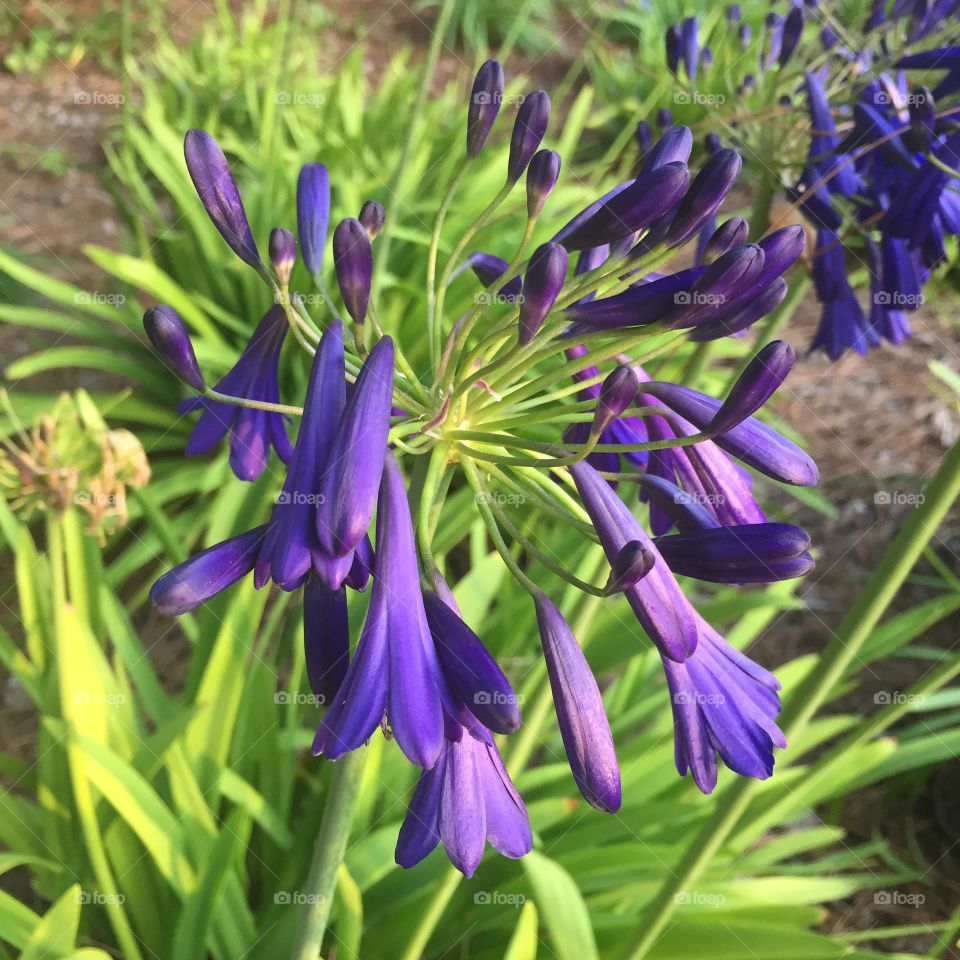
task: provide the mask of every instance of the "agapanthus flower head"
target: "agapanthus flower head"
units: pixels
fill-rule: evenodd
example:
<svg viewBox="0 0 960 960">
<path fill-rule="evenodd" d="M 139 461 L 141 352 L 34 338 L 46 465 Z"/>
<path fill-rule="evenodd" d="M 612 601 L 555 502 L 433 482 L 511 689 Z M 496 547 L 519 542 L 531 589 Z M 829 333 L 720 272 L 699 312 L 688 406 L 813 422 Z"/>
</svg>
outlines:
<svg viewBox="0 0 960 960">
<path fill-rule="evenodd" d="M 282 414 L 224 403 L 204 396 L 190 397 L 179 405 L 180 412 L 203 411 L 188 441 L 186 452 L 189 456 L 201 455 L 210 451 L 229 435 L 230 464 L 233 471 L 241 480 L 256 480 L 267 466 L 271 445 L 283 462 L 289 462 L 293 451 Z M 231 396 L 274 404 L 279 401 L 278 369 L 280 352 L 288 325 L 283 309 L 275 305 L 266 313 L 234 366 L 214 387 L 217 392 Z"/>
<path fill-rule="evenodd" d="M 256 268 L 263 265 L 246 216 L 240 193 L 223 152 L 219 145 L 209 133 L 199 129 L 192 129 L 185 135 L 184 152 L 187 168 L 202 203 L 209 217 L 231 249 L 247 264 Z"/>
<path fill-rule="evenodd" d="M 200 391 L 204 391 L 206 386 L 203 376 L 200 370 L 189 334 L 181 317 L 173 308 L 165 305 L 159 305 L 146 311 L 143 320 L 145 332 L 157 353 L 170 369 L 189 385 Z"/>
</svg>

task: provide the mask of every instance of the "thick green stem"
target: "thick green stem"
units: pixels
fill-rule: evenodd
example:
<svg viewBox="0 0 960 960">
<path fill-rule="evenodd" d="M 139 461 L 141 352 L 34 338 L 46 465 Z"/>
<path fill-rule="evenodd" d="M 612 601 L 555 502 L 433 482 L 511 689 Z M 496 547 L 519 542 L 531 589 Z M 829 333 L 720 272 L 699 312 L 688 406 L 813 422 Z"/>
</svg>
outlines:
<svg viewBox="0 0 960 960">
<path fill-rule="evenodd" d="M 304 892 L 305 896 L 292 956 L 293 960 L 318 960 L 337 882 L 338 873 L 344 857 L 366 759 L 366 747 L 348 753 L 335 763 L 321 826 L 316 840 L 308 878 Z"/>
<path fill-rule="evenodd" d="M 788 743 L 797 737 L 843 679 L 949 509 L 960 494 L 960 444 L 959 440 L 947 454 L 925 492 L 925 500 L 907 520 L 839 627 L 819 660 L 817 668 L 791 695 L 781 718 Z M 737 825 L 759 788 L 759 781 L 743 778 L 733 783 L 723 794 L 713 814 L 705 823 L 684 854 L 670 878 L 662 886 L 645 912 L 636 932 L 623 955 L 626 960 L 640 960 L 647 956 L 670 921 L 677 906 L 677 896 L 697 881 Z"/>
</svg>

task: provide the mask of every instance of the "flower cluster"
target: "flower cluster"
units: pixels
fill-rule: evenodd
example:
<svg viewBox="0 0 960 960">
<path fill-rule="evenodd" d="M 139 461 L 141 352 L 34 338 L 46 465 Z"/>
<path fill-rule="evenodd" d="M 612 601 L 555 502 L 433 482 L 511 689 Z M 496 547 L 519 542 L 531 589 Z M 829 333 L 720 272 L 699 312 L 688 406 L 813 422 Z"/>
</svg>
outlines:
<svg viewBox="0 0 960 960">
<path fill-rule="evenodd" d="M 594 596 L 623 595 L 662 659 L 675 725 L 677 767 L 707 793 L 717 782 L 718 759 L 743 776 L 768 777 L 779 746 L 777 679 L 732 647 L 695 609 L 678 585 L 678 575 L 719 583 L 766 583 L 802 575 L 812 566 L 809 536 L 796 526 L 767 520 L 754 496 L 748 467 L 783 483 L 813 485 L 817 468 L 803 451 L 754 416 L 785 379 L 794 360 L 791 348 L 777 340 L 756 354 L 723 402 L 653 375 L 658 355 L 688 337 L 711 339 L 743 331 L 779 302 L 787 288 L 782 276 L 803 250 L 802 230 L 790 228 L 750 245 L 740 218 L 712 224 L 741 167 L 735 151 L 719 149 L 694 176 L 689 169 L 691 131 L 676 126 L 650 147 L 638 175 L 596 199 L 527 256 L 526 248 L 560 173 L 560 156 L 542 147 L 551 106 L 542 90 L 525 97 L 514 122 L 504 187 L 454 249 L 437 280 L 437 255 L 444 214 L 463 176 L 479 159 L 503 102 L 503 68 L 491 60 L 478 72 L 469 105 L 465 164 L 451 184 L 435 223 L 422 331 L 432 361 L 429 379 L 418 378 L 407 353 L 380 328 L 373 279 L 374 246 L 387 214 L 373 200 L 332 230 L 333 268 L 344 311 L 339 313 L 322 278 L 331 207 L 328 171 L 318 163 L 304 167 L 297 188 L 299 254 L 329 308 L 318 325 L 289 285 L 298 250 L 293 234 L 278 227 L 269 237 L 269 268 L 260 257 L 234 180 L 217 142 L 201 130 L 187 133 L 185 158 L 202 203 L 229 246 L 269 284 L 274 300 L 236 364 L 213 388 L 206 386 L 183 321 L 169 306 L 147 310 L 144 327 L 161 357 L 196 393 L 180 410 L 201 410 L 187 453 L 206 452 L 229 435 L 230 463 L 240 480 L 257 478 L 275 450 L 287 474 L 268 521 L 203 551 L 160 577 L 151 590 L 153 606 L 168 616 L 186 613 L 252 572 L 254 585 L 302 591 L 308 680 L 326 710 L 313 742 L 313 753 L 335 760 L 360 747 L 382 726 L 421 773 L 400 833 L 395 859 L 409 868 L 440 844 L 466 876 L 475 871 L 487 842 L 507 857 L 520 857 L 533 845 L 528 816 L 493 737 L 516 732 L 522 718 L 511 683 L 461 614 L 431 544 L 443 492 L 466 481 L 503 563 L 531 596 L 562 738 L 574 780 L 588 804 L 613 813 L 621 804 L 620 773 L 598 682 L 561 611 L 533 578 L 537 564 Z M 495 486 L 600 543 L 610 565 L 604 585 L 581 581 L 520 529 Z M 511 260 L 466 249 L 473 237 L 526 173 L 526 231 Z M 279 403 L 278 360 L 288 328 L 313 364 L 302 407 Z M 488 291 L 453 323 L 443 314 L 447 289 L 471 269 Z M 369 605 L 352 652 L 346 590 L 364 591 L 370 583 Z M 664 264 L 702 234 L 696 265 L 672 272 Z M 649 507 L 651 536 L 627 505 L 623 490 L 638 491 Z M 558 422 L 571 424 L 564 435 L 538 440 Z M 300 418 L 294 443 L 286 435 L 289 416 Z"/>
<path fill-rule="evenodd" d="M 811 271 L 815 291 L 823 311 L 812 346 L 836 360 L 849 348 L 861 354 L 885 341 L 897 345 L 910 335 L 908 315 L 923 303 L 923 286 L 945 258 L 945 239 L 960 232 L 960 109 L 948 102 L 960 89 L 960 47 L 944 46 L 917 53 L 905 52 L 950 27 L 957 2 L 891 6 L 877 0 L 864 24 L 841 23 L 831 9 L 795 2 L 784 15 L 771 10 L 756 38 L 737 5 L 728 8 L 726 23 L 716 23 L 710 36 L 723 74 L 712 74 L 709 93 L 683 94 L 683 103 L 699 104 L 708 124 L 719 124 L 713 108 L 729 99 L 734 110 L 721 124 L 752 161 L 750 170 L 762 199 L 782 190 L 816 229 Z M 666 63 L 681 83 L 692 88 L 706 67 L 696 19 L 690 18 L 666 31 Z M 933 90 L 906 82 L 905 70 L 945 71 Z M 852 276 L 860 264 L 869 280 L 869 303 L 865 308 L 855 292 Z M 642 150 L 649 140 L 649 128 L 637 131 Z M 782 160 L 782 172 L 769 164 L 770 155 Z"/>
</svg>

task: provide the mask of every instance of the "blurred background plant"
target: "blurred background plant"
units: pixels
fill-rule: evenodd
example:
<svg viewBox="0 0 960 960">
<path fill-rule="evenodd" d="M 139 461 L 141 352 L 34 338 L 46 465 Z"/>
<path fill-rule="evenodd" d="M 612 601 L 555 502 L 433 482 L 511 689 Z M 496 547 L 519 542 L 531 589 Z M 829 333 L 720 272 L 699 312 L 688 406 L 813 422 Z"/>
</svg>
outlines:
<svg viewBox="0 0 960 960">
<path fill-rule="evenodd" d="M 334 217 L 353 216 L 367 198 L 385 204 L 388 224 L 378 252 L 381 323 L 413 347 L 425 313 L 422 274 L 433 211 L 459 161 L 464 90 L 488 45 L 514 43 L 534 78 L 541 53 L 556 53 L 563 23 L 589 24 L 586 37 L 574 31 L 561 72 L 566 94 L 550 143 L 565 159 L 552 211 L 576 210 L 635 163 L 634 127 L 665 104 L 704 134 L 708 125 L 671 102 L 677 86 L 663 66 L 662 31 L 685 15 L 702 14 L 704 30 L 723 27 L 722 9 L 529 3 L 509 12 L 467 2 L 412 11 L 413 49 L 354 44 L 370 24 L 302 3 L 227 7 L 184 25 L 160 5 L 128 5 L 93 45 L 117 54 L 96 63 L 111 103 L 99 174 L 116 237 L 82 223 L 83 259 L 13 248 L 0 250 L 0 307 L 11 408 L 3 415 L 0 526 L 11 586 L 0 618 L 6 728 L 1 770 L 0 956 L 165 958 L 287 956 L 305 896 L 302 887 L 329 780 L 329 765 L 308 755 L 318 711 L 303 675 L 300 612 L 286 597 L 243 587 L 171 625 L 149 612 L 144 594 L 158 571 L 264 517 L 280 481 L 268 471 L 253 485 L 228 484 L 226 459 L 183 460 L 188 424 L 173 412 L 181 388 L 157 366 L 141 330 L 143 306 L 162 300 L 182 313 L 210 380 L 225 371 L 266 306 L 258 283 L 229 255 L 196 199 L 181 158 L 183 130 L 200 125 L 216 136 L 233 162 L 256 236 L 295 222 L 293 179 L 303 162 L 321 160 L 331 171 Z M 796 727 L 774 777 L 743 799 L 728 776 L 710 799 L 676 778 L 655 659 L 612 603 L 567 593 L 563 607 L 600 679 L 620 755 L 627 802 L 618 817 L 601 817 L 578 799 L 566 770 L 526 596 L 505 578 L 465 490 L 454 491 L 438 521 L 438 553 L 453 577 L 463 614 L 505 667 L 524 702 L 525 723 L 504 758 L 529 804 L 536 852 L 517 864 L 489 858 L 470 882 L 449 871 L 441 853 L 409 873 L 394 867 L 392 851 L 414 775 L 391 746 L 372 741 L 354 831 L 338 885 L 327 954 L 341 957 L 618 957 L 643 921 L 663 935 L 637 948 L 652 958 L 870 958 L 879 952 L 954 957 L 959 918 L 947 825 L 926 809 L 960 745 L 955 649 L 960 589 L 953 527 L 944 518 L 956 492 L 956 463 L 947 463 L 938 481 L 870 479 L 880 493 L 914 500 L 878 525 L 888 540 L 908 515 L 911 550 L 896 540 L 871 584 L 844 580 L 843 610 L 861 593 L 881 600 L 839 630 L 826 655 L 780 645 L 784 629 L 828 615 L 784 585 L 761 590 L 696 587 L 698 606 L 741 648 L 756 641 L 764 663 L 777 668 Z M 720 395 L 749 345 L 723 340 L 705 363 L 687 345 L 663 362 L 663 376 L 696 376 L 700 389 Z M 498 187 L 506 149 L 502 135 L 451 212 L 445 238 L 462 234 Z M 117 493 L 101 483 L 114 434 L 134 453 L 123 476 L 125 509 L 95 527 L 82 492 Z M 575 534 L 521 510 L 514 514 L 562 557 L 580 555 L 578 575 L 589 579 L 601 561 L 597 550 L 581 554 Z M 758 493 L 772 516 L 836 519 L 842 511 L 816 492 L 800 500 L 760 486 Z M 508 257 L 524 220 L 518 201 L 477 240 L 477 248 Z M 956 360 L 945 337 L 934 382 L 955 407 Z M 54 464 L 75 478 L 71 497 L 48 496 L 37 484 Z M 82 91 L 96 87 L 85 56 L 66 59 Z M 448 292 L 451 311 L 472 303 L 466 283 Z M 742 16 L 759 28 L 768 8 L 744 4 Z M 842 556 L 826 538 L 820 560 L 830 570 Z M 51 41 L 35 39 L 37 63 L 49 64 Z M 46 470 L 23 471 L 24 454 Z M 868 797 L 879 812 L 859 814 Z"/>
</svg>

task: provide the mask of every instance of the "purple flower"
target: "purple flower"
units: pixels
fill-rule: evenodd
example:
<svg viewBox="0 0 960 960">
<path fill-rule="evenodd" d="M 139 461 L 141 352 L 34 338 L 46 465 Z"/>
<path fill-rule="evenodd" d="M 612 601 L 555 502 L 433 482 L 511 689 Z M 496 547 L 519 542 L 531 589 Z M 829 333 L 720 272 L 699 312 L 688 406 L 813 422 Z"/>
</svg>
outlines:
<svg viewBox="0 0 960 960">
<path fill-rule="evenodd" d="M 242 578 L 253 568 L 262 541 L 267 529 L 265 524 L 214 545 L 180 564 L 159 578 L 150 590 L 150 602 L 164 616 L 178 616 L 194 609 Z"/>
<path fill-rule="evenodd" d="M 317 576 L 310 576 L 306 582 L 303 598 L 304 606 L 304 653 L 308 680 L 311 690 L 321 704 L 331 703 L 346 676 L 349 660 L 349 626 L 345 588 L 330 590 Z"/>
<path fill-rule="evenodd" d="M 528 168 L 526 184 L 528 217 L 533 218 L 539 216 L 548 197 L 552 191 L 559 177 L 561 165 L 561 159 L 559 154 L 552 150 L 541 150 L 534 155 Z"/>
<path fill-rule="evenodd" d="M 696 654 L 681 663 L 662 657 L 673 709 L 676 765 L 681 776 L 690 771 L 699 789 L 705 793 L 711 793 L 717 783 L 717 755 L 733 772 L 766 780 L 774 770 L 773 747 L 785 748 L 786 742 L 775 721 L 780 707 L 777 691 L 781 688 L 775 677 L 734 648 L 697 614 L 696 618 L 700 639 Z"/>
<path fill-rule="evenodd" d="M 481 861 L 486 841 L 504 856 L 514 859 L 522 857 L 532 849 L 532 836 L 524 804 L 505 769 L 497 749 L 489 735 L 479 738 L 464 729 L 457 740 L 446 739 L 436 765 L 421 774 L 399 834 L 395 855 L 396 862 L 407 869 L 421 862 L 441 841 L 453 865 L 469 879 Z"/>
<path fill-rule="evenodd" d="M 330 188 L 328 171 L 324 165 L 319 163 L 310 163 L 303 166 L 300 173 L 297 186 L 297 209 L 298 231 L 303 262 L 312 276 L 317 276 L 322 266 L 329 222 L 330 202 Z"/>
<path fill-rule="evenodd" d="M 499 112 L 502 101 L 504 85 L 504 73 L 500 62 L 490 59 L 480 67 L 475 79 L 468 109 L 467 142 L 467 156 L 473 158 L 478 155 L 486 140 Z"/>
<path fill-rule="evenodd" d="M 680 31 L 676 25 L 670 25 L 665 32 L 665 50 L 667 66 L 675 76 L 680 65 L 681 47 Z"/>
<path fill-rule="evenodd" d="M 277 278 L 282 285 L 288 284 L 296 258 L 296 240 L 290 231 L 280 228 L 276 228 L 270 233 L 268 248 L 269 258 L 277 274 Z"/>
<path fill-rule="evenodd" d="M 601 811 L 616 812 L 621 803 L 620 775 L 612 736 L 597 683 L 576 639 L 557 607 L 543 593 L 534 596 L 540 637 L 559 725 L 569 765 L 580 792 L 590 804 Z"/>
<path fill-rule="evenodd" d="M 697 73 L 699 47 L 698 38 L 698 26 L 696 18 L 690 17 L 682 21 L 680 29 L 680 42 L 681 58 L 688 77 L 691 83 L 696 81 Z"/>
<path fill-rule="evenodd" d="M 703 224 L 716 213 L 739 174 L 742 167 L 742 160 L 736 151 L 729 149 L 721 149 L 708 160 L 694 179 L 680 203 L 666 236 L 668 246 L 678 246 L 690 239 Z"/>
<path fill-rule="evenodd" d="M 399 746 L 410 761 L 428 769 L 436 763 L 443 746 L 445 692 L 421 594 L 412 525 L 403 478 L 392 453 L 386 455 L 380 490 L 372 590 L 370 604 L 354 657 L 333 703 L 314 739 L 313 752 L 335 759 L 363 744 L 386 716 Z"/>
<path fill-rule="evenodd" d="M 363 225 L 356 219 L 349 218 L 340 222 L 334 231 L 333 242 L 334 264 L 339 287 L 347 312 L 356 323 L 363 323 L 367 313 L 373 271 L 372 252 L 369 235 Z"/>
<path fill-rule="evenodd" d="M 349 556 L 366 534 L 374 511 L 386 453 L 392 403 L 394 347 L 391 338 L 383 337 L 375 346 L 364 363 L 345 408 L 324 469 L 316 518 L 316 528 L 320 543 L 329 554 L 335 557 Z"/>
<path fill-rule="evenodd" d="M 518 111 L 512 134 L 508 162 L 507 182 L 514 183 L 520 178 L 538 149 L 545 135 L 550 120 L 550 98 L 544 90 L 537 90 L 525 97 Z"/>
<path fill-rule="evenodd" d="M 523 281 L 519 320 L 519 341 L 521 345 L 528 345 L 541 327 L 558 296 L 565 282 L 568 264 L 567 251 L 559 244 L 549 242 L 540 246 L 532 255 Z"/>
<path fill-rule="evenodd" d="M 638 541 L 654 558 L 654 565 L 647 575 L 623 592 L 648 636 L 667 657 L 680 661 L 692 655 L 697 646 L 697 634 L 693 609 L 653 542 L 614 491 L 589 464 L 581 461 L 570 467 L 570 471 L 609 562 L 613 564 L 623 547 L 633 541 Z"/>
<path fill-rule="evenodd" d="M 467 262 L 475 274 L 486 287 L 490 287 L 496 283 L 509 266 L 508 262 L 494 255 L 478 252 L 470 255 Z M 512 301 L 521 294 L 523 279 L 518 275 L 506 283 L 501 290 L 499 296 L 508 301 Z"/>
<path fill-rule="evenodd" d="M 442 671 L 456 699 L 486 728 L 497 733 L 510 734 L 520 727 L 521 719 L 516 697 L 509 682 L 482 642 L 461 618 L 455 606 L 450 606 L 451 597 L 446 600 L 433 593 L 426 593 L 423 598 L 428 622 Z"/>
<path fill-rule="evenodd" d="M 654 542 L 663 559 L 675 573 L 705 581 L 723 583 L 766 583 L 803 576 L 813 568 L 813 560 L 808 552 L 810 537 L 804 530 L 791 524 L 775 523 L 758 523 L 745 525 L 721 526 L 659 537 Z"/>
<path fill-rule="evenodd" d="M 315 355 L 296 444 L 281 494 L 277 500 L 255 571 L 255 586 L 260 589 L 270 578 L 286 591 L 297 588 L 311 569 L 318 572 L 330 588 L 337 589 L 349 571 L 353 554 L 338 562 L 323 545 L 317 534 L 316 519 L 318 505 L 322 500 L 320 488 L 324 470 L 330 462 L 331 452 L 345 402 L 345 377 L 342 326 L 339 321 L 333 321 L 323 336 Z"/>
<path fill-rule="evenodd" d="M 749 230 L 749 223 L 743 217 L 732 217 L 721 224 L 708 239 L 701 258 L 702 262 L 709 264 L 725 253 L 747 242 Z"/>
<path fill-rule="evenodd" d="M 803 10 L 801 6 L 794 6 L 786 16 L 783 27 L 781 44 L 778 59 L 779 64 L 782 68 L 787 65 L 794 53 L 800 40 L 804 25 Z"/>
<path fill-rule="evenodd" d="M 293 451 L 281 414 L 223 403 L 204 397 L 192 397 L 183 401 L 178 408 L 181 413 L 202 410 L 202 414 L 194 428 L 186 448 L 187 456 L 195 456 L 209 452 L 229 433 L 230 467 L 241 480 L 256 480 L 267 465 L 271 444 L 282 461 L 289 462 Z M 282 308 L 275 304 L 264 316 L 235 365 L 214 387 L 217 392 L 246 399 L 272 403 L 279 403 L 278 367 L 280 352 L 287 329 L 287 321 Z"/>
<path fill-rule="evenodd" d="M 593 423 L 591 427 L 591 434 L 599 436 L 629 408 L 636 396 L 639 385 L 638 379 L 632 368 L 626 365 L 621 365 L 614 369 L 606 378 L 601 385 Z"/>
<path fill-rule="evenodd" d="M 385 223 L 386 213 L 383 205 L 376 201 L 368 200 L 362 206 L 358 218 L 359 221 L 366 231 L 369 239 L 373 241 L 382 229 Z"/>
<path fill-rule="evenodd" d="M 781 385 L 792 368 L 795 355 L 792 347 L 784 341 L 775 340 L 760 350 L 750 361 L 719 408 L 709 426 L 711 432 L 723 434 L 758 411 Z"/>
<path fill-rule="evenodd" d="M 182 318 L 173 308 L 165 305 L 159 305 L 146 311 L 143 318 L 144 329 L 153 347 L 164 362 L 185 382 L 199 391 L 204 391 L 206 386 L 196 358 L 192 343 Z"/>
<path fill-rule="evenodd" d="M 192 129 L 185 135 L 184 152 L 187 168 L 202 203 L 208 215 L 226 242 L 244 262 L 256 268 L 263 266 L 248 222 L 239 191 L 222 150 L 215 140 L 203 130 Z"/>
<path fill-rule="evenodd" d="M 825 185 L 829 193 L 850 196 L 857 190 L 857 177 L 853 168 L 837 150 L 839 140 L 824 87 L 818 76 L 810 71 L 805 76 L 805 83 L 811 127 L 812 127 L 808 155 L 809 172 L 806 178 L 811 184 L 825 177 L 833 171 L 838 170 Z"/>
</svg>

